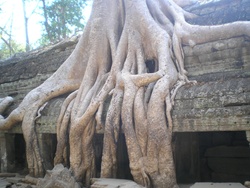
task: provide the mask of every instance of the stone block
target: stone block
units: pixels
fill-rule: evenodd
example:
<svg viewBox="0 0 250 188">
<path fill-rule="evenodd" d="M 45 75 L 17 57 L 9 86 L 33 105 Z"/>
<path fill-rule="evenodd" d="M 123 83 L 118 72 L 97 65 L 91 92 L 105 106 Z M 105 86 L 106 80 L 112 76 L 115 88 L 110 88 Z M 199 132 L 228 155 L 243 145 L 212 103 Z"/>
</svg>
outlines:
<svg viewBox="0 0 250 188">
<path fill-rule="evenodd" d="M 195 183 L 194 185 L 189 188 L 231 188 L 229 187 L 234 188 L 245 188 L 242 184 L 238 183 Z"/>
<path fill-rule="evenodd" d="M 6 181 L 13 184 L 16 184 L 22 180 L 22 178 L 18 177 L 8 177 L 10 178 L 6 178 Z"/>
<path fill-rule="evenodd" d="M 45 177 L 39 179 L 37 184 L 37 188 L 52 187 L 59 187 L 76 188 L 80 188 L 80 186 L 72 175 L 69 169 L 65 168 L 62 164 L 58 164 L 51 170 L 47 170 L 46 173 Z"/>
<path fill-rule="evenodd" d="M 3 178 L 0 178 L 0 188 L 5 188 L 12 185 L 10 184 L 12 183 L 10 183 Z"/>
<path fill-rule="evenodd" d="M 179 188 L 189 188 L 194 184 L 179 184 Z"/>
<path fill-rule="evenodd" d="M 97 178 L 95 179 L 96 178 L 92 179 L 92 183 L 91 188 L 143 188 L 142 186 L 137 184 L 134 182 L 130 180 L 118 179 L 102 178 Z"/>
</svg>

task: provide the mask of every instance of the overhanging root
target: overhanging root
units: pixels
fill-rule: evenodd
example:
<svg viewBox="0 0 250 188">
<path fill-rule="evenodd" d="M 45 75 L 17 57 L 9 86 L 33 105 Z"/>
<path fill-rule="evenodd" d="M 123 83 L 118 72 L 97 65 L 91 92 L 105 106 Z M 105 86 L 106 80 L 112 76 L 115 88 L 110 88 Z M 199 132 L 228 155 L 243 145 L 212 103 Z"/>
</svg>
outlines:
<svg viewBox="0 0 250 188">
<path fill-rule="evenodd" d="M 64 101 L 62 105 L 61 110 L 57 123 L 57 147 L 55 156 L 54 161 L 54 165 L 62 163 L 65 166 L 69 166 L 69 140 L 68 135 L 70 123 L 70 117 L 74 102 L 77 92 L 77 90 L 76 90 L 67 97 Z"/>
<path fill-rule="evenodd" d="M 101 177 L 106 178 L 114 178 L 116 177 L 117 169 L 117 164 L 116 153 L 117 147 L 118 137 L 120 130 L 120 120 L 121 110 L 120 106 L 122 105 L 123 94 L 123 90 L 122 90 L 118 87 L 114 89 L 112 93 L 112 97 L 107 114 L 105 125 L 104 133 L 103 148 L 101 173 Z"/>
<path fill-rule="evenodd" d="M 13 103 L 14 99 L 12 97 L 8 96 L 4 98 L 0 98 L 0 114 L 2 114 L 6 109 L 8 107 L 12 104 L 10 103 Z"/>
<path fill-rule="evenodd" d="M 37 112 L 37 110 L 40 108 L 37 106 L 33 105 L 32 108 L 25 113 L 23 121 L 22 126 L 23 133 L 26 144 L 26 154 L 29 171 L 29 172 L 31 176 L 40 177 L 44 175 L 45 170 L 43 165 L 43 161 L 39 148 L 38 140 L 37 135 L 35 129 L 35 119 Z"/>
</svg>

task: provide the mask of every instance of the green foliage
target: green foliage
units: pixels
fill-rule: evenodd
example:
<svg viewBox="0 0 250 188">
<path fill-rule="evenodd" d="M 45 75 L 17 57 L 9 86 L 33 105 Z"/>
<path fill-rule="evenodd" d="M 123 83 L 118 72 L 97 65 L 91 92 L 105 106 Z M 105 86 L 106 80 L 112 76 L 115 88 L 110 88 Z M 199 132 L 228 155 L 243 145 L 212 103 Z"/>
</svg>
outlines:
<svg viewBox="0 0 250 188">
<path fill-rule="evenodd" d="M 0 44 L 0 59 L 4 59 L 8 58 L 16 53 L 25 52 L 25 45 L 19 44 L 13 40 L 11 40 L 9 44 L 3 43 Z M 11 45 L 11 50 L 10 48 Z"/>
<path fill-rule="evenodd" d="M 83 29 L 84 25 L 83 22 L 84 20 L 82 15 L 82 11 L 84 7 L 86 4 L 85 0 L 55 0 L 48 4 L 47 1 L 43 9 L 45 21 L 44 25 L 45 27 L 45 32 L 41 40 L 42 44 L 46 43 L 47 42 L 55 42 L 67 37 Z"/>
<path fill-rule="evenodd" d="M 5 59 L 15 54 L 15 53 L 24 52 L 25 50 L 25 49 L 24 45 L 18 44 L 16 41 L 12 40 L 12 35 L 4 28 L 0 27 L 0 59 Z"/>
</svg>

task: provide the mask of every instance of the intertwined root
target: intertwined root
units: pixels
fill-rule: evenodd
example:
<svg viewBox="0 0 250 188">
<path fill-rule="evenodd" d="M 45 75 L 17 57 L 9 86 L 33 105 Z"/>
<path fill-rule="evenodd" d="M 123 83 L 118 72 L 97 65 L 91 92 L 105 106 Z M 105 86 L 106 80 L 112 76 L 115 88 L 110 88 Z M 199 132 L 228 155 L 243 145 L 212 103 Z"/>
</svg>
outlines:
<svg viewBox="0 0 250 188">
<path fill-rule="evenodd" d="M 108 0 L 95 0 L 92 15 L 78 44 L 72 54 L 56 72 L 52 77 L 47 80 L 40 86 L 29 93 L 17 109 L 12 112 L 6 119 L 0 118 L 0 129 L 9 129 L 17 122 L 23 121 L 22 127 L 26 143 L 26 150 L 28 166 L 31 174 L 37 176 L 43 174 L 43 160 L 40 154 L 35 127 L 35 123 L 39 109 L 50 99 L 66 93 L 70 93 L 63 104 L 57 124 L 57 152 L 54 160 L 55 164 L 62 163 L 70 166 L 71 170 L 77 181 L 82 181 L 88 186 L 90 178 L 95 176 L 95 161 L 93 139 L 96 127 L 104 128 L 104 136 L 101 177 L 116 177 L 117 163 L 116 154 L 119 132 L 123 131 L 125 135 L 131 172 L 135 181 L 147 187 L 177 187 L 171 145 L 173 123 L 171 116 L 171 111 L 177 91 L 182 86 L 187 83 L 195 83 L 187 79 L 187 72 L 184 67 L 184 56 L 182 45 L 193 45 L 210 41 L 242 35 L 250 35 L 250 22 L 239 22 L 217 26 L 192 26 L 184 20 L 195 16 L 186 12 L 171 0 L 122 0 L 118 1 Z M 103 108 L 108 97 L 110 101 L 108 109 Z M 0 114 L 1 108 L 7 106 L 0 103 Z M 151 62 L 149 66 L 146 62 Z"/>
<path fill-rule="evenodd" d="M 7 108 L 8 107 L 10 106 L 14 99 L 12 97 L 8 96 L 4 98 L 0 98 L 0 114 L 2 114 Z"/>
<path fill-rule="evenodd" d="M 9 128 L 8 124 L 7 126 L 6 123 L 5 124 L 6 120 L 5 118 L 4 120 L 4 118 L 1 114 L 3 114 L 4 111 L 10 106 L 13 101 L 13 98 L 8 96 L 9 97 L 1 98 L 0 98 L 0 130 L 8 130 Z"/>
</svg>

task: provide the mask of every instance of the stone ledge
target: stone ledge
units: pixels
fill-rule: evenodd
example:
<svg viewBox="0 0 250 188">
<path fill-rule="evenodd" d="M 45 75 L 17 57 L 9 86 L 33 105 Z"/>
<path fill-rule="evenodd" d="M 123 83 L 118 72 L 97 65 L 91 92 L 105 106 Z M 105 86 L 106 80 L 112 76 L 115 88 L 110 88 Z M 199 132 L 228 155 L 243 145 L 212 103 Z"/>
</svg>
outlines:
<svg viewBox="0 0 250 188">
<path fill-rule="evenodd" d="M 192 186 L 189 188 L 230 188 L 228 187 L 237 188 L 244 188 L 246 187 L 239 183 L 216 183 L 208 182 L 206 183 L 196 183 Z"/>
<path fill-rule="evenodd" d="M 198 85 L 190 86 L 185 86 L 180 89 L 176 97 L 175 104 L 172 114 L 174 127 L 174 132 L 191 132 L 214 131 L 243 131 L 250 130 L 250 78 L 242 79 L 244 78 L 236 78 L 225 81 L 213 82 L 199 83 Z M 43 109 L 41 118 L 36 121 L 36 129 L 38 133 L 56 133 L 56 122 L 59 115 L 61 105 L 62 105 L 64 98 L 57 98 L 50 101 L 48 105 Z M 7 132 L 12 133 L 22 133 L 20 125 Z M 97 133 L 103 134 L 103 130 L 97 130 Z"/>
<path fill-rule="evenodd" d="M 250 46 L 250 41 L 245 37 L 236 37 L 231 39 L 216 41 L 198 45 L 194 47 L 184 47 L 185 57 L 185 66 L 189 73 L 190 79 L 196 79 L 199 83 L 194 86 L 185 86 L 180 89 L 177 94 L 174 108 L 172 113 L 175 132 L 188 132 L 211 131 L 231 131 L 250 130 Z M 56 58 L 48 64 L 52 66 L 54 71 L 62 59 L 58 58 L 61 52 L 65 57 L 69 52 L 60 51 L 56 55 L 54 50 L 59 50 L 51 47 L 51 50 L 41 53 L 31 58 L 27 64 L 22 62 L 21 69 L 27 69 L 27 72 L 21 72 L 21 76 L 27 76 L 31 70 L 35 65 L 30 67 L 28 63 L 32 63 L 34 59 L 37 59 L 36 63 L 39 74 L 30 77 L 17 80 L 14 78 L 5 82 L 6 77 L 4 75 L 0 80 L 0 97 L 4 97 L 10 94 L 15 98 L 15 102 L 6 113 L 6 115 L 19 104 L 25 95 L 31 90 L 41 84 L 52 72 L 46 72 L 47 68 L 47 64 L 43 70 L 38 63 L 44 62 L 44 56 L 48 56 Z M 55 123 L 60 111 L 60 106 L 64 99 L 62 98 L 56 98 L 49 103 L 42 113 L 42 117 L 36 121 L 36 129 L 38 133 L 56 133 Z M 22 133 L 20 125 L 16 125 L 12 130 L 8 131 L 10 133 Z M 9 65 L 1 66 L 0 73 L 10 69 Z M 70 43 L 69 49 L 73 47 L 73 43 Z M 99 129 L 98 133 L 104 132 Z"/>
</svg>

